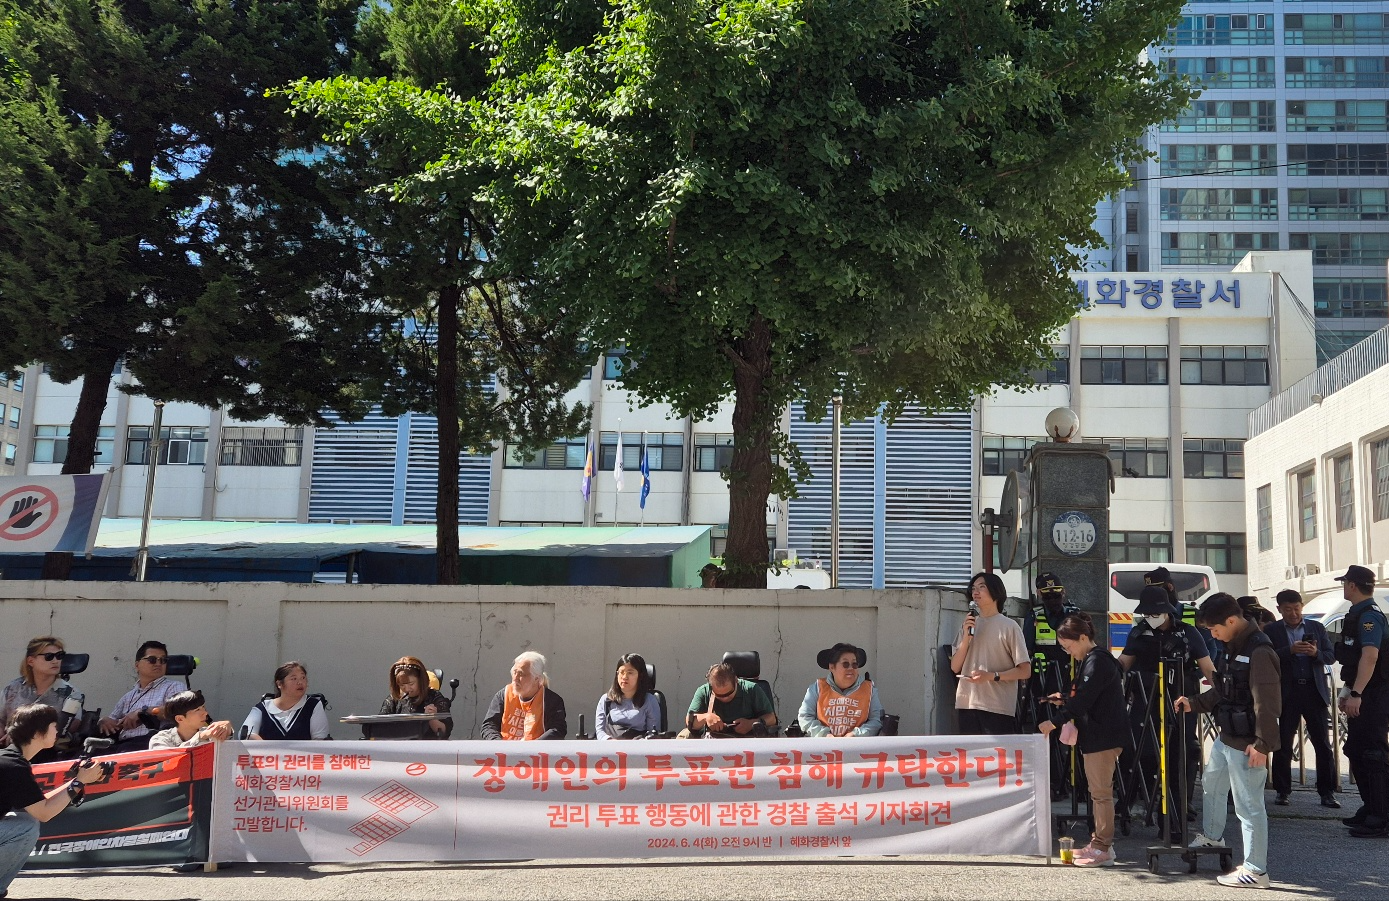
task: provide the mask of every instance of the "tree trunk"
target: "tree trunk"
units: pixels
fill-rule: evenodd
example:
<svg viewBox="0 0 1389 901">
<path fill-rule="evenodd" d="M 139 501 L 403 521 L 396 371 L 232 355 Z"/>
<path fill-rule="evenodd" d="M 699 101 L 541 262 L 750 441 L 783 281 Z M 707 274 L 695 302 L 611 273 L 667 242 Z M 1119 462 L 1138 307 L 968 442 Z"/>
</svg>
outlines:
<svg viewBox="0 0 1389 901">
<path fill-rule="evenodd" d="M 460 578 L 458 521 L 459 497 L 459 459 L 460 455 L 458 389 L 458 310 L 461 288 L 457 284 L 445 286 L 439 293 L 436 380 L 438 436 L 436 519 L 436 583 L 440 585 L 457 585 Z"/>
<path fill-rule="evenodd" d="M 61 472 L 65 474 L 89 474 L 93 468 L 101 419 L 107 402 L 107 395 L 111 381 L 111 375 L 120 354 L 113 352 L 109 357 L 91 360 L 93 364 L 84 375 L 78 402 L 70 427 L 67 453 Z"/>
<path fill-rule="evenodd" d="M 725 573 L 719 581 L 719 587 L 742 588 L 765 588 L 769 555 L 766 531 L 766 506 L 772 484 L 772 454 L 771 431 L 776 425 L 776 411 L 772 410 L 768 382 L 772 373 L 772 343 L 770 326 L 760 314 L 753 319 L 748 333 L 734 342 L 734 409 L 732 419 L 735 441 L 729 474 L 729 531 L 723 560 Z"/>
</svg>

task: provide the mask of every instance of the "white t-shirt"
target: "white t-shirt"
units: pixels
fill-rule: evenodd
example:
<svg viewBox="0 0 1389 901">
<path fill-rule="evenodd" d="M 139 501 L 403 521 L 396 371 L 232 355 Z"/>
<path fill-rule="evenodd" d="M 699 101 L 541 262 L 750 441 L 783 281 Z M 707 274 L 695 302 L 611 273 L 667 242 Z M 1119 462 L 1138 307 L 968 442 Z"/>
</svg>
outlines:
<svg viewBox="0 0 1389 901">
<path fill-rule="evenodd" d="M 965 655 L 960 675 L 966 676 L 978 668 L 988 672 L 1004 672 L 1030 660 L 1021 627 L 1004 614 L 993 615 L 976 617 L 975 634 Z M 981 710 L 1011 716 L 1016 713 L 1020 683 L 1016 681 L 986 681 L 975 683 L 961 677 L 957 684 L 955 708 Z M 963 643 L 965 636 L 963 626 L 956 640 L 956 645 Z"/>
</svg>

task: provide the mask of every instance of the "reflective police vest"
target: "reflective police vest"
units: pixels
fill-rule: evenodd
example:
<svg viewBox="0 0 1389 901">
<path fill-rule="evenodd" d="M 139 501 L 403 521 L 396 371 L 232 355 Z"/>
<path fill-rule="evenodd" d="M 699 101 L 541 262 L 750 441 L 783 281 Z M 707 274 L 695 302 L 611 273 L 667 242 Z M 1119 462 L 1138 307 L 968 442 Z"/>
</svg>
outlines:
<svg viewBox="0 0 1389 901">
<path fill-rule="evenodd" d="M 1059 647 L 1058 635 L 1049 622 L 1046 607 L 1040 604 L 1033 607 L 1032 611 L 1034 630 L 1034 646 L 1040 650 L 1045 647 Z M 1065 604 L 1062 609 L 1062 618 L 1079 612 L 1075 605 Z"/>
<path fill-rule="evenodd" d="M 1253 737 L 1256 733 L 1256 720 L 1253 695 L 1250 683 L 1251 660 L 1254 651 L 1261 646 L 1273 646 L 1268 636 L 1256 628 L 1238 655 L 1232 655 L 1227 651 L 1219 672 L 1221 700 L 1213 711 L 1214 720 L 1222 733 L 1234 737 Z"/>
<path fill-rule="evenodd" d="M 1197 611 L 1195 605 L 1182 605 L 1177 605 L 1182 612 L 1182 622 L 1192 626 L 1197 626 Z"/>
</svg>

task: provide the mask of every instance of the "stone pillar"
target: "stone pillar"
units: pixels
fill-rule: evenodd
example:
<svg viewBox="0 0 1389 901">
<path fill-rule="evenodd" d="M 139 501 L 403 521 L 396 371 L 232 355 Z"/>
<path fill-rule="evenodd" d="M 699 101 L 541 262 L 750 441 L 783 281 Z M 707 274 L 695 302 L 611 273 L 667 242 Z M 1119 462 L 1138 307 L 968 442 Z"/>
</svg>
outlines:
<svg viewBox="0 0 1389 901">
<path fill-rule="evenodd" d="M 1108 611 L 1108 584 L 1109 506 L 1113 483 L 1108 444 L 1043 442 L 1034 446 L 1027 461 L 1030 473 L 1031 499 L 1028 512 L 1033 547 L 1028 549 L 1028 563 L 1023 569 L 1026 590 L 1030 593 L 1040 572 L 1053 572 L 1065 587 L 1069 601 L 1090 614 L 1101 627 Z"/>
</svg>

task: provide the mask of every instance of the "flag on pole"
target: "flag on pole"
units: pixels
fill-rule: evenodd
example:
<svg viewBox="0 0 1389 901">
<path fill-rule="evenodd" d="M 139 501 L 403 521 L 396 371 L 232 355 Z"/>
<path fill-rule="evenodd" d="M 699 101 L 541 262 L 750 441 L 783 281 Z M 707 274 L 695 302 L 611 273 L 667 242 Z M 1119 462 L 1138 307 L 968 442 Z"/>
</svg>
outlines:
<svg viewBox="0 0 1389 901">
<path fill-rule="evenodd" d="M 614 468 L 614 477 L 617 492 L 622 492 L 624 485 L 623 452 L 622 433 L 618 432 L 616 451 L 616 458 Z"/>
<path fill-rule="evenodd" d="M 586 502 L 591 494 L 591 487 L 594 470 L 594 450 L 592 441 L 589 440 L 581 487 L 581 493 Z"/>
<path fill-rule="evenodd" d="M 644 510 L 647 498 L 650 492 L 650 469 L 647 448 L 643 445 L 640 468 L 642 478 L 640 496 L 640 507 Z"/>
</svg>

